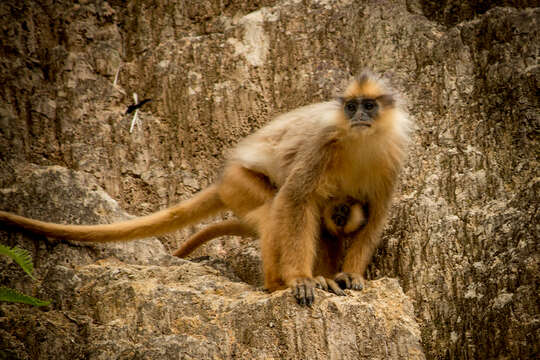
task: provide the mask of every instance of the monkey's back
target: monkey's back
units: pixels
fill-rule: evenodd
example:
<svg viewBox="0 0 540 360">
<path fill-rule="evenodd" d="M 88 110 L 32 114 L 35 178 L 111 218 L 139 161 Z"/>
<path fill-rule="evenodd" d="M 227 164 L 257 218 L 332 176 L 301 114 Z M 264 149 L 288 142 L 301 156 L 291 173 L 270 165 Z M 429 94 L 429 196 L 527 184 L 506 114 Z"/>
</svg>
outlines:
<svg viewBox="0 0 540 360">
<path fill-rule="evenodd" d="M 232 152 L 229 161 L 236 162 L 249 169 L 266 175 L 276 186 L 280 187 L 287 177 L 296 158 L 296 154 L 300 151 L 324 128 L 338 125 L 341 108 L 337 101 L 329 101 L 302 107 L 277 117 L 269 123 L 254 133 L 242 140 Z"/>
</svg>

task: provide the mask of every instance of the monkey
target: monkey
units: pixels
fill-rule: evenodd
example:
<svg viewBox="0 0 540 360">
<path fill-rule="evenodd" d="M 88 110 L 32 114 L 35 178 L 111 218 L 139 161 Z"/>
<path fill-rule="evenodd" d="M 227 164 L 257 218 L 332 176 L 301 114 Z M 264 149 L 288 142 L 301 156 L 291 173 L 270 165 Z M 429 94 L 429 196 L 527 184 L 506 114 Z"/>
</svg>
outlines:
<svg viewBox="0 0 540 360">
<path fill-rule="evenodd" d="M 369 210 L 368 222 L 352 240 L 346 252 L 338 273 L 332 278 L 346 289 L 361 290 L 364 285 L 363 274 L 379 241 L 399 171 L 405 156 L 409 125 L 408 117 L 399 105 L 397 97 L 381 80 L 368 74 L 363 74 L 351 83 L 338 100 L 305 107 L 278 118 L 241 142 L 236 148 L 233 158 L 242 163 L 243 168 L 265 175 L 279 189 L 273 199 L 245 215 L 245 220 L 256 222 L 261 238 L 261 249 L 266 288 L 274 290 L 290 287 L 299 304 L 310 305 L 313 301 L 313 290 L 317 284 L 313 281 L 313 270 L 315 265 L 321 204 L 333 197 L 349 196 L 362 203 L 366 203 Z M 235 201 L 234 194 L 221 193 L 223 197 Z M 224 187 L 228 191 L 233 187 Z"/>
<path fill-rule="evenodd" d="M 322 256 L 317 257 L 320 232 L 321 208 L 332 198 L 349 197 L 368 207 L 368 222 L 352 237 L 337 270 L 335 264 L 326 264 L 333 273 L 327 275 L 344 289 L 361 290 L 364 285 L 363 274 L 380 239 L 400 169 L 404 162 L 409 135 L 410 121 L 395 92 L 379 76 L 367 71 L 352 80 L 341 96 L 334 100 L 304 106 L 279 116 L 239 142 L 229 154 L 221 175 L 217 182 L 179 204 L 146 216 L 118 223 L 99 225 L 62 225 L 34 220 L 5 212 L 0 212 L 0 222 L 46 236 L 74 241 L 93 242 L 124 241 L 163 234 L 202 220 L 221 211 L 230 210 L 260 234 L 262 262 L 265 288 L 271 292 L 289 287 L 299 305 L 311 306 L 314 300 L 314 291 L 318 284 L 314 276 Z"/>
<path fill-rule="evenodd" d="M 321 222 L 322 226 L 321 231 L 325 231 L 331 237 L 339 241 L 339 239 L 356 231 L 366 222 L 367 218 L 365 210 L 362 205 L 350 199 L 344 200 L 340 200 L 334 199 L 323 209 Z M 179 247 L 173 254 L 175 256 L 185 258 L 201 245 L 215 238 L 223 236 L 243 236 L 254 237 L 258 236 L 256 230 L 239 219 L 232 219 L 212 224 L 194 234 Z"/>
</svg>

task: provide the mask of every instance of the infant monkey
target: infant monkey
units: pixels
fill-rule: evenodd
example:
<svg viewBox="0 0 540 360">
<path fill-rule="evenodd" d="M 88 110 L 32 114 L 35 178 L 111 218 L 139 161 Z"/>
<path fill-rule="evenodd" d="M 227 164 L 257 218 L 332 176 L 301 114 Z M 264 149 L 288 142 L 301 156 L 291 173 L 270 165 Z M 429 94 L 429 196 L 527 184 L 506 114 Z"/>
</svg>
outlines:
<svg viewBox="0 0 540 360">
<path fill-rule="evenodd" d="M 378 245 L 400 169 L 404 161 L 410 127 L 408 117 L 401 107 L 396 94 L 383 80 L 368 71 L 353 79 L 339 99 L 302 107 L 277 117 L 263 127 L 239 142 L 226 162 L 221 178 L 213 185 L 177 205 L 150 215 L 122 222 L 102 225 L 64 225 L 39 221 L 0 211 L 0 223 L 12 226 L 46 236 L 81 242 L 127 241 L 167 233 L 200 221 L 218 212 L 231 210 L 260 235 L 265 289 L 273 291 L 290 287 L 299 305 L 311 305 L 314 300 L 314 289 L 319 286 L 318 277 L 322 276 L 340 284 L 347 289 L 360 290 L 364 285 L 363 275 L 375 249 Z M 346 247 L 333 245 L 331 241 L 321 241 L 321 213 L 329 200 L 351 198 L 368 208 L 367 223 L 348 238 Z M 340 216 L 334 221 L 341 223 Z"/>
<path fill-rule="evenodd" d="M 324 229 L 331 235 L 338 238 L 346 235 L 350 235 L 360 229 L 367 221 L 367 210 L 358 202 L 351 198 L 346 199 L 334 199 L 323 209 L 323 219 Z"/>
</svg>

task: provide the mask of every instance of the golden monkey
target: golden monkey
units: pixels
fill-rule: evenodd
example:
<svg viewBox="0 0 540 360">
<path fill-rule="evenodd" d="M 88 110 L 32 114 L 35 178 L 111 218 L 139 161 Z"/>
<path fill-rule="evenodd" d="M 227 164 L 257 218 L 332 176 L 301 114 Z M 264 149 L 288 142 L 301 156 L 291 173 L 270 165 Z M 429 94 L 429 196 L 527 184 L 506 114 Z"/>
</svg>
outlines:
<svg viewBox="0 0 540 360">
<path fill-rule="evenodd" d="M 341 238 L 358 230 L 367 221 L 367 217 L 361 204 L 350 199 L 346 200 L 333 200 L 326 206 L 322 212 L 322 223 L 321 232 L 323 231 L 337 241 Z M 200 246 L 209 241 L 215 238 L 223 236 L 244 236 L 257 237 L 256 229 L 253 228 L 239 219 L 232 219 L 212 224 L 199 231 L 193 235 L 180 246 L 172 255 L 183 258 L 189 255 Z"/>
<path fill-rule="evenodd" d="M 280 116 L 240 142 L 233 151 L 218 182 L 180 204 L 153 214 L 124 222 L 102 225 L 64 225 L 42 222 L 0 211 L 0 221 L 42 235 L 76 241 L 90 241 L 95 242 L 122 241 L 158 235 L 178 229 L 207 217 L 219 211 L 229 209 L 260 234 L 265 288 L 271 291 L 290 287 L 299 304 L 311 305 L 317 283 L 314 274 L 319 273 L 323 256 L 317 256 L 320 233 L 321 210 L 329 199 L 349 197 L 368 207 L 368 221 L 351 239 L 341 262 L 325 263 L 324 276 L 330 276 L 344 288 L 360 290 L 363 286 L 363 274 L 378 243 L 400 167 L 404 160 L 409 128 L 408 119 L 396 100 L 396 95 L 376 76 L 366 72 L 353 80 L 339 99 L 302 107 Z"/>
</svg>

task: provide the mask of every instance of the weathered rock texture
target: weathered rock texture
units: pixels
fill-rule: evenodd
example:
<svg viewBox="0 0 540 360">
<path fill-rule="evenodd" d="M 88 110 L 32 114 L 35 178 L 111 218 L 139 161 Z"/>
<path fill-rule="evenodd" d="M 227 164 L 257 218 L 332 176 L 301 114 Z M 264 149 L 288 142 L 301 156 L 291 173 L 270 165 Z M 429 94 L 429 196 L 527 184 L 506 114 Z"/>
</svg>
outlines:
<svg viewBox="0 0 540 360">
<path fill-rule="evenodd" d="M 369 271 L 370 277 L 397 276 L 406 294 L 412 298 L 428 358 L 534 358 L 539 352 L 539 267 L 538 230 L 539 26 L 540 11 L 534 1 L 313 1 L 90 2 L 89 1 L 1 1 L 0 86 L 0 180 L 2 209 L 42 218 L 75 222 L 106 222 L 124 216 L 113 202 L 97 203 L 90 194 L 102 196 L 102 189 L 131 214 L 146 214 L 190 196 L 216 178 L 227 148 L 280 112 L 334 96 L 350 76 L 366 66 L 386 74 L 407 99 L 410 112 L 417 125 L 411 151 L 381 249 Z M 201 265 L 181 263 L 166 256 L 193 228 L 162 238 L 163 247 L 156 241 L 118 245 L 116 249 L 48 244 L 7 232 L 2 233 L 2 243 L 21 244 L 34 252 L 41 287 L 18 280 L 13 264 L 3 268 L 1 282 L 58 300 L 52 310 L 44 312 L 15 305 L 2 305 L 2 344 L 10 344 L 17 353 L 39 358 L 38 345 L 47 342 L 56 353 L 64 352 L 61 336 L 78 336 L 81 354 L 103 357 L 130 347 L 122 342 L 109 344 L 111 353 L 100 353 L 100 315 L 87 287 L 95 286 L 106 294 L 115 294 L 104 282 L 116 264 L 96 260 L 112 256 L 132 265 L 118 266 L 135 277 L 122 283 L 126 275 L 120 271 L 118 292 L 148 281 L 149 290 L 164 280 L 162 299 L 183 285 L 166 277 L 184 267 L 209 270 Z M 221 273 L 253 268 L 257 256 L 252 250 L 238 251 L 241 260 L 221 259 L 237 239 L 206 246 L 207 262 Z M 280 304 L 280 324 L 310 314 L 308 309 L 298 311 L 283 294 L 269 296 L 236 284 L 232 293 L 253 297 L 250 312 L 265 302 Z M 162 325 L 146 323 L 144 307 L 154 289 L 127 305 L 126 314 L 140 318 L 130 323 L 124 319 L 116 324 L 128 340 L 137 330 L 128 324 L 137 324 L 145 335 Z M 345 299 L 323 296 L 315 311 L 346 301 L 344 313 L 365 316 L 365 308 L 376 305 L 360 295 Z M 140 98 L 154 99 L 140 110 L 141 124 L 129 133 L 131 117 L 123 114 L 135 91 Z M 142 346 L 122 353 L 125 358 L 166 355 L 168 347 L 156 346 L 149 334 Z M 389 297 L 401 296 L 398 288 L 386 281 L 374 282 L 369 291 Z M 300 350 L 307 338 L 283 328 L 277 335 L 284 344 L 296 343 Z M 217 349 L 209 343 L 201 348 L 208 355 L 241 356 L 244 348 Z M 246 343 L 259 341 L 239 336 L 232 325 L 226 336 L 216 331 L 216 336 Z M 265 350 L 269 356 L 303 357 L 285 344 L 282 351 Z M 82 279 L 64 284 L 56 279 L 60 267 Z M 364 317 L 340 322 L 348 327 L 337 341 L 344 341 Z M 198 336 L 187 337 L 191 325 L 176 324 L 170 328 L 186 329 L 183 344 L 205 342 Z M 86 308 L 73 311 L 63 295 L 80 289 L 72 303 Z M 170 339 L 173 349 L 180 339 L 161 331 L 157 337 Z M 242 280 L 256 282 L 256 274 L 238 272 Z M 395 340 L 387 350 L 398 357 L 398 347 Z M 28 178 L 35 182 L 36 188 L 20 185 Z M 38 333 L 45 340 L 38 344 L 30 340 Z M 372 343 L 373 354 L 379 354 L 381 343 Z M 158 312 L 156 299 L 148 312 Z M 313 332 L 323 320 L 309 324 Z M 200 280 L 195 289 L 204 288 L 206 280 Z M 163 314 L 173 313 L 163 302 Z M 331 358 L 329 342 L 323 349 Z M 415 339 L 412 329 L 405 338 Z M 59 195 L 64 186 L 69 196 Z M 224 294 L 221 305 L 231 300 Z"/>
<path fill-rule="evenodd" d="M 119 358 L 134 359 L 357 359 L 424 359 L 418 326 L 414 318 L 411 302 L 403 293 L 397 281 L 386 278 L 374 281 L 367 291 L 339 298 L 319 290 L 317 303 L 312 308 L 298 307 L 288 291 L 282 291 L 269 295 L 242 282 L 233 282 L 212 269 L 186 261 L 167 266 L 139 266 L 105 259 L 94 264 L 81 266 L 75 270 L 61 265 L 53 267 L 44 279 L 48 287 L 62 289 L 61 295 L 50 294 L 56 305 L 47 313 L 12 305 L 1 306 L 4 317 L 0 318 L 4 330 L 0 331 L 6 338 L 10 355 L 21 355 L 30 349 L 41 359 L 112 359 Z"/>
<path fill-rule="evenodd" d="M 9 233 L 6 237 L 32 250 L 37 264 L 37 276 L 41 282 L 33 284 L 22 276 L 22 270 L 3 259 L 1 283 L 51 301 L 55 304 L 45 311 L 14 304 L 0 304 L 0 358 L 83 359 L 216 359 L 236 358 L 243 359 L 404 359 L 424 359 L 419 327 L 416 321 L 411 300 L 403 292 L 397 280 L 385 278 L 372 282 L 367 290 L 340 297 L 321 291 L 317 291 L 317 300 L 312 308 L 300 307 L 287 290 L 269 294 L 244 281 L 250 270 L 228 265 L 226 261 L 206 260 L 199 264 L 169 256 L 159 241 L 151 239 L 112 245 L 75 246 L 71 244 L 51 243 L 39 238 L 21 239 L 19 234 Z M 125 217 L 114 200 L 99 188 L 90 176 L 58 167 L 31 167 L 28 171 L 15 174 L 17 185 L 3 192 L 0 198 L 2 204 L 15 204 L 28 209 L 36 198 L 43 202 L 28 215 L 46 217 L 46 208 L 55 208 L 57 204 L 72 204 L 54 212 L 62 222 L 72 218 L 101 222 Z"/>
</svg>

